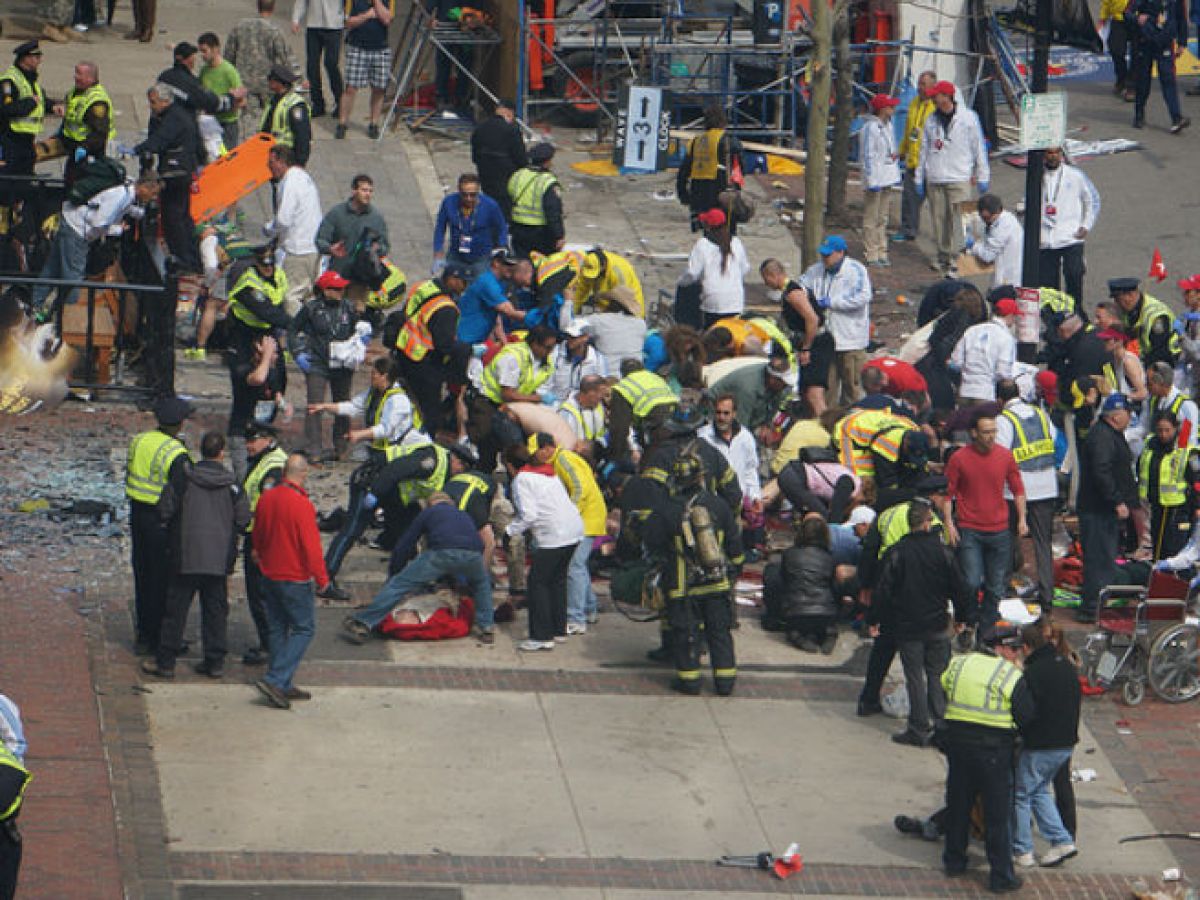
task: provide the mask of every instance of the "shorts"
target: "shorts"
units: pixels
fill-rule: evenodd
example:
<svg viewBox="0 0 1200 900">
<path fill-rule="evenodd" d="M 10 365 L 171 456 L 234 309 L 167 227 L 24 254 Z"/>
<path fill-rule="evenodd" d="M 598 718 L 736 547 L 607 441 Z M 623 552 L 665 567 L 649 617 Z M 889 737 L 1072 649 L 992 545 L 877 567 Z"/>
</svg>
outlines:
<svg viewBox="0 0 1200 900">
<path fill-rule="evenodd" d="M 384 90 L 389 86 L 392 62 L 392 54 L 390 48 L 374 50 L 366 50 L 347 44 L 344 70 L 345 86 L 353 88 L 361 88 L 369 86 L 375 89 Z"/>
<path fill-rule="evenodd" d="M 809 387 L 828 387 L 828 376 L 834 357 L 834 341 L 832 335 L 827 332 L 823 332 L 814 339 L 810 352 L 809 363 L 800 367 L 800 390 Z"/>
</svg>

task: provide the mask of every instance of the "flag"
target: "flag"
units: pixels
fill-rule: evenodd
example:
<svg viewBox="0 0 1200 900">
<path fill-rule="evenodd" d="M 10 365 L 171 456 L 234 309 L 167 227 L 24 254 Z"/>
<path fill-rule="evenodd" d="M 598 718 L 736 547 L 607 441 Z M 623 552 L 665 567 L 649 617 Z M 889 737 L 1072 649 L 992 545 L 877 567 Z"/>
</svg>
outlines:
<svg viewBox="0 0 1200 900">
<path fill-rule="evenodd" d="M 1164 281 L 1167 277 L 1167 271 L 1159 248 L 1157 246 L 1154 250 L 1150 267 L 1148 277 L 1160 282 Z"/>
</svg>

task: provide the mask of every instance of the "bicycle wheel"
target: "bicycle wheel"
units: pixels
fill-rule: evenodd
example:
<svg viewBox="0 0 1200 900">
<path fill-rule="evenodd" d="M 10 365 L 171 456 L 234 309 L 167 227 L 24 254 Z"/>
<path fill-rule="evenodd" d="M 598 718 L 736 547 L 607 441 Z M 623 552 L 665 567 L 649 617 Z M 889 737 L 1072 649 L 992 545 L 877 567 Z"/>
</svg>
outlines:
<svg viewBox="0 0 1200 900">
<path fill-rule="evenodd" d="M 1149 657 L 1148 674 L 1151 688 L 1160 699 L 1170 703 L 1184 702 L 1200 695 L 1200 627 L 1188 624 L 1180 624 L 1163 631 L 1152 644 Z"/>
</svg>

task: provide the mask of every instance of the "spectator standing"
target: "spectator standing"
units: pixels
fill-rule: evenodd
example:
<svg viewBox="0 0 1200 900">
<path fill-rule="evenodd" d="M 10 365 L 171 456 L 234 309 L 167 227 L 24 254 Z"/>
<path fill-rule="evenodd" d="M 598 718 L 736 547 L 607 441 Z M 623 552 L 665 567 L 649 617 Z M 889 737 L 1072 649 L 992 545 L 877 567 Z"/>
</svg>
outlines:
<svg viewBox="0 0 1200 900">
<path fill-rule="evenodd" d="M 978 238 L 968 234 L 965 243 L 966 249 L 982 263 L 994 265 L 991 286 L 997 288 L 1006 285 L 1020 285 L 1022 277 L 1024 230 L 1014 214 L 1004 209 L 1002 200 L 995 194 L 985 194 L 979 198 L 978 209 L 984 228 L 982 236 Z"/>
<path fill-rule="evenodd" d="M 132 6 L 134 22 L 134 30 L 124 35 L 125 39 L 137 40 L 144 43 L 152 41 L 155 34 L 157 0 L 132 0 Z M 109 19 L 111 25 L 111 15 Z"/>
<path fill-rule="evenodd" d="M 284 298 L 284 307 L 289 315 L 296 315 L 312 295 L 312 288 L 319 267 L 320 255 L 317 250 L 316 237 L 322 222 L 320 197 L 315 182 L 309 173 L 297 163 L 290 148 L 276 145 L 268 153 L 268 167 L 276 184 L 274 217 L 263 226 L 263 231 L 283 254 L 282 271 L 288 286 Z"/>
<path fill-rule="evenodd" d="M 1129 16 L 1124 15 L 1129 4 L 1126 0 L 1102 0 L 1098 18 L 1098 25 L 1101 30 L 1108 24 L 1107 48 L 1112 61 L 1115 80 L 1113 93 L 1122 97 L 1127 101 L 1133 101 L 1136 96 L 1130 70 L 1130 50 L 1136 46 L 1137 32 L 1135 17 L 1131 11 Z"/>
<path fill-rule="evenodd" d="M 824 313 L 827 327 L 834 340 L 834 359 L 829 378 L 827 401 L 832 406 L 850 406 L 862 396 L 861 371 L 866 359 L 866 349 L 870 341 L 870 304 L 872 293 L 870 278 L 864 266 L 847 255 L 848 245 L 841 235 L 829 235 L 817 249 L 822 259 L 808 268 L 800 278 L 799 286 L 805 290 L 809 303 Z"/>
<path fill-rule="evenodd" d="M 344 91 L 339 102 L 338 123 L 335 130 L 335 138 L 344 140 L 357 91 L 366 87 L 370 87 L 370 104 L 367 134 L 370 139 L 377 139 L 380 134 L 378 121 L 381 115 L 385 92 L 390 82 L 392 62 L 392 55 L 387 32 L 395 13 L 395 0 L 347 0 L 345 25 L 346 33 L 346 62 Z"/>
<path fill-rule="evenodd" d="M 529 460 L 526 448 L 518 446 L 506 450 L 506 464 L 512 479 L 512 494 L 517 514 L 506 530 L 507 537 L 514 538 L 530 530 L 536 542 L 528 579 L 529 638 L 518 644 L 518 650 L 529 652 L 553 650 L 557 639 L 564 638 L 567 632 L 567 579 L 571 560 L 585 533 L 582 518 L 551 465 Z"/>
<path fill-rule="evenodd" d="M 175 258 L 180 271 L 195 273 L 202 272 L 194 224 L 190 212 L 191 185 L 200 165 L 196 150 L 200 144 L 195 115 L 176 100 L 172 86 L 160 81 L 149 90 L 148 97 L 152 113 L 149 124 L 147 139 L 134 147 L 135 154 L 144 157 L 157 156 L 157 171 L 163 183 L 159 198 L 163 233 L 169 251 Z"/>
<path fill-rule="evenodd" d="M 322 590 L 328 582 L 314 508 L 304 488 L 309 465 L 302 454 L 291 454 L 285 464 L 283 481 L 262 495 L 255 514 L 255 526 L 252 535 L 252 550 L 262 574 L 270 637 L 270 662 L 267 673 L 254 684 L 271 705 L 281 709 L 289 709 L 292 701 L 310 699 L 311 694 L 296 687 L 293 681 L 295 673 L 315 633 L 315 602 L 313 585 Z"/>
<path fill-rule="evenodd" d="M 268 84 L 272 67 L 279 66 L 294 74 L 299 70 L 282 29 L 270 20 L 275 10 L 275 0 L 256 0 L 257 15 L 242 19 L 230 30 L 225 43 L 225 57 L 238 71 L 247 92 L 242 113 L 245 125 L 241 131 L 248 135 L 260 130 L 260 124 L 265 110 L 273 97 Z"/>
<path fill-rule="evenodd" d="M 1040 230 L 1039 283 L 1043 287 L 1062 289 L 1076 301 L 1077 307 L 1083 304 L 1083 277 L 1086 271 L 1084 254 L 1086 237 L 1094 229 L 1101 207 L 1100 195 L 1091 181 L 1081 170 L 1065 161 L 1062 147 L 1046 149 L 1042 193 L 1042 212 Z"/>
<path fill-rule="evenodd" d="M 469 118 L 471 114 L 470 103 L 471 78 L 468 74 L 475 69 L 474 48 L 471 44 L 450 41 L 435 52 L 435 95 L 438 111 L 456 117 Z M 447 24 L 452 27 L 461 27 L 459 0 L 427 0 L 426 7 L 435 14 L 436 22 Z M 453 80 L 453 95 L 451 91 L 451 80 Z"/>
<path fill-rule="evenodd" d="M 731 234 L 725 212 L 715 207 L 699 214 L 696 220 L 704 227 L 704 233 L 696 242 L 689 256 L 687 267 L 679 282 L 681 287 L 699 283 L 701 292 L 701 309 L 703 313 L 703 327 L 707 328 L 723 317 L 742 314 L 745 306 L 744 280 L 751 268 L 742 240 Z"/>
<path fill-rule="evenodd" d="M 470 271 L 470 281 L 475 281 L 488 267 L 495 249 L 507 247 L 509 240 L 508 227 L 500 207 L 494 199 L 481 192 L 481 182 L 477 175 L 466 173 L 458 178 L 458 191 L 443 198 L 437 214 L 433 239 L 434 271 L 438 272 L 445 262 L 457 263 Z"/>
<path fill-rule="evenodd" d="M 709 104 L 703 111 L 703 133 L 691 140 L 686 155 L 677 173 L 676 193 L 680 202 L 689 208 L 693 232 L 701 229 L 700 215 L 712 209 L 722 207 L 718 197 L 733 184 L 735 161 L 741 153 L 740 142 L 727 132 L 728 124 L 724 110 L 717 104 Z"/>
<path fill-rule="evenodd" d="M 346 366 L 331 353 L 331 344 L 354 339 L 358 316 L 353 303 L 345 297 L 346 280 L 335 272 L 327 271 L 316 280 L 318 296 L 307 303 L 293 319 L 289 329 L 288 343 L 297 365 L 305 375 L 307 404 L 309 409 L 323 403 L 327 390 L 334 404 L 349 400 L 354 368 Z M 349 416 L 336 416 L 333 426 L 332 447 L 323 449 L 322 421 L 320 411 L 306 413 L 304 424 L 306 451 L 311 459 L 334 463 L 348 450 Z"/>
<path fill-rule="evenodd" d="M 565 234 L 562 187 L 550 168 L 556 149 L 551 143 L 543 142 L 535 145 L 529 151 L 529 165 L 519 169 L 510 176 L 506 189 L 510 202 L 510 232 L 513 251 L 517 257 L 528 257 L 535 251 L 548 256 L 563 248 L 565 241 Z"/>
<path fill-rule="evenodd" d="M 877 94 L 871 98 L 870 106 L 874 116 L 868 117 L 860 136 L 862 151 L 863 180 L 865 189 L 863 219 L 864 248 L 867 266 L 885 267 L 889 265 L 887 228 L 896 196 L 896 190 L 901 184 L 902 176 L 891 119 L 900 100 L 885 94 Z"/>
<path fill-rule="evenodd" d="M 968 327 L 950 355 L 950 364 L 961 376 L 958 399 L 961 406 L 995 401 L 995 385 L 998 380 L 1012 378 L 1016 357 L 1016 341 L 1011 329 L 1020 313 L 1017 302 L 1010 298 L 1002 298 L 994 306 L 992 319 Z"/>
<path fill-rule="evenodd" d="M 936 71 L 926 70 L 919 75 L 915 95 L 909 104 L 905 120 L 905 135 L 900 144 L 899 153 L 903 163 L 903 176 L 900 229 L 891 239 L 899 242 L 914 240 L 919 232 L 920 212 L 925 197 L 916 189 L 916 173 L 920 163 L 921 142 L 925 123 L 935 107 L 928 91 L 937 83 Z"/>
<path fill-rule="evenodd" d="M 297 34 L 302 24 L 305 29 L 306 78 L 309 84 L 313 118 L 328 114 L 337 115 L 338 104 L 343 92 L 343 81 L 340 66 L 340 56 L 345 24 L 345 0 L 295 0 L 292 15 L 292 33 Z M 326 106 L 321 75 L 322 60 L 329 83 L 332 108 Z"/>
<path fill-rule="evenodd" d="M 200 594 L 203 660 L 194 666 L 197 673 L 216 679 L 223 676 L 227 641 L 228 596 L 226 583 L 237 558 L 237 536 L 250 522 L 251 514 L 246 495 L 240 490 L 232 472 L 224 465 L 226 439 L 220 432 L 210 431 L 201 438 L 201 461 L 187 469 L 181 490 L 168 483 L 158 504 L 158 514 L 170 533 L 172 573 L 156 658 L 143 660 L 142 672 L 162 678 L 173 678 L 177 656 L 182 652 L 184 632 L 191 604 L 196 592 Z"/>
<path fill-rule="evenodd" d="M 355 263 L 357 256 L 369 241 L 375 241 L 380 257 L 389 253 L 388 227 L 385 219 L 371 203 L 374 191 L 373 179 L 364 173 L 353 177 L 351 197 L 328 211 L 319 225 L 315 241 L 318 252 L 331 256 L 329 267 L 350 281 L 349 296 L 357 302 L 366 297 L 369 287 L 355 278 Z"/>
<path fill-rule="evenodd" d="M 240 74 L 235 66 L 222 56 L 219 36 L 212 32 L 204 32 L 197 40 L 200 55 L 204 64 L 199 75 L 200 82 L 205 89 L 218 96 L 226 95 L 231 91 L 242 86 Z M 225 150 L 232 150 L 239 145 L 239 113 L 237 109 L 232 108 L 216 113 L 216 119 L 221 125 Z"/>
<path fill-rule="evenodd" d="M 972 183 L 981 194 L 988 192 L 990 171 L 982 129 L 975 111 L 956 103 L 954 85 L 946 81 L 939 81 L 927 91 L 936 107 L 925 122 L 920 151 L 920 160 L 914 180 L 917 193 L 923 196 L 928 192 L 933 233 L 937 251 L 936 268 L 946 277 L 957 278 L 956 256 L 964 243 L 960 207 L 970 196 Z"/>
<path fill-rule="evenodd" d="M 1078 727 L 1081 709 L 1081 689 L 1078 670 L 1047 641 L 1043 624 L 1039 621 L 1026 626 L 1022 631 L 1025 656 L 1023 678 L 1036 710 L 1035 716 L 1020 726 L 1023 747 L 1017 764 L 1014 804 L 1013 854 L 1016 865 L 1026 869 L 1034 867 L 1031 814 L 1043 836 L 1052 846 L 1035 863 L 1044 867 L 1055 867 L 1078 854 L 1074 837 L 1064 824 L 1050 789 L 1059 771 L 1069 764 L 1074 745 L 1078 742 Z"/>
<path fill-rule="evenodd" d="M 826 391 L 835 350 L 833 338 L 825 327 L 825 313 L 815 306 L 807 291 L 798 282 L 789 279 L 783 263 L 775 259 L 767 259 L 760 265 L 760 273 L 765 284 L 769 289 L 780 292 L 782 304 L 782 324 L 790 331 L 800 370 L 801 389 L 814 417 L 825 411 Z"/>
<path fill-rule="evenodd" d="M 495 101 L 494 112 L 476 126 L 471 135 L 471 147 L 472 161 L 479 175 L 483 192 L 497 202 L 507 220 L 511 213 L 511 201 L 507 188 L 509 180 L 516 171 L 528 165 L 528 157 L 520 127 L 516 124 L 515 107 L 512 101 L 501 99 Z"/>
<path fill-rule="evenodd" d="M 1132 454 L 1123 434 L 1130 418 L 1128 399 L 1123 394 L 1113 393 L 1106 397 L 1100 407 L 1100 419 L 1089 428 L 1079 453 L 1081 475 L 1077 503 L 1083 561 L 1083 579 L 1081 603 L 1075 617 L 1082 622 L 1095 622 L 1100 591 L 1114 580 L 1121 531 L 1130 515 L 1130 511 L 1138 502 L 1137 486 L 1134 477 Z"/>
<path fill-rule="evenodd" d="M 1028 534 L 1024 488 L 1012 452 L 996 445 L 997 427 L 994 415 L 978 410 L 971 417 L 971 443 L 961 448 L 950 457 L 945 470 L 949 498 L 956 503 L 954 520 L 946 523 L 950 543 L 958 547 L 959 560 L 973 596 L 982 588 L 983 598 L 979 615 L 970 615 L 963 620 L 985 625 L 995 622 L 999 616 L 998 605 L 1004 594 L 1011 561 L 1011 548 L 1007 507 L 1004 501 L 1004 489 L 1006 485 L 1013 495 L 1017 516 L 1017 535 L 1022 538 Z"/>
<path fill-rule="evenodd" d="M 936 730 L 942 729 L 945 712 L 945 693 L 940 680 L 951 658 L 949 606 L 953 606 L 955 628 L 960 631 L 971 621 L 973 596 L 950 549 L 942 542 L 941 535 L 933 530 L 934 515 L 931 503 L 921 500 L 907 504 L 908 533 L 887 552 L 867 617 L 872 637 L 878 637 L 880 620 L 890 620 L 903 666 L 910 708 L 906 729 L 891 736 L 894 743 L 919 747 L 928 747 Z"/>
<path fill-rule="evenodd" d="M 1134 73 L 1136 84 L 1134 128 L 1144 128 L 1145 108 L 1150 94 L 1153 71 L 1156 67 L 1164 100 L 1172 123 L 1170 128 L 1171 134 L 1179 134 L 1192 123 L 1181 112 L 1176 79 L 1176 58 L 1180 48 L 1187 45 L 1187 23 L 1182 0 L 1136 0 L 1131 6 L 1139 33 L 1134 58 Z"/>
</svg>

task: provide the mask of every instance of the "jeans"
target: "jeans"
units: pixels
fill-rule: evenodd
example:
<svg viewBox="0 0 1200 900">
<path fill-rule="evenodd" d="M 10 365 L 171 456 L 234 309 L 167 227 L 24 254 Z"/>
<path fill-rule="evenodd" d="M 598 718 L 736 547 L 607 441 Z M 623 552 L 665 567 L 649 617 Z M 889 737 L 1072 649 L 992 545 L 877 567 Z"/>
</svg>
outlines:
<svg viewBox="0 0 1200 900">
<path fill-rule="evenodd" d="M 85 277 L 89 246 L 88 242 L 74 231 L 68 224 L 62 223 L 51 246 L 45 263 L 39 275 L 40 278 L 52 278 L 66 280 L 81 280 Z M 32 290 L 31 305 L 36 312 L 41 310 L 53 286 L 39 284 Z M 60 307 L 72 303 L 77 289 L 72 288 L 64 291 L 59 291 L 55 306 Z"/>
<path fill-rule="evenodd" d="M 291 582 L 277 581 L 264 577 L 263 581 L 265 606 L 269 625 L 270 665 L 263 680 L 285 693 L 293 687 L 293 677 L 315 633 L 315 605 L 314 588 L 312 582 Z"/>
<path fill-rule="evenodd" d="M 1004 595 L 1011 556 L 1011 544 L 1009 531 L 987 532 L 961 528 L 958 558 L 968 586 L 973 592 L 983 588 L 983 597 L 976 623 L 980 625 L 991 624 L 997 620 L 999 599 Z"/>
<path fill-rule="evenodd" d="M 310 93 L 314 115 L 324 115 L 327 109 L 322 89 L 321 70 L 321 62 L 323 55 L 325 72 L 328 78 L 334 107 L 339 102 L 344 86 L 341 72 L 339 67 L 343 29 L 306 28 L 305 37 L 306 75 L 310 84 Z"/>
<path fill-rule="evenodd" d="M 948 665 L 951 655 L 951 644 L 944 632 L 915 639 L 906 639 L 899 641 L 899 651 L 904 671 L 910 706 L 907 729 L 912 733 L 927 736 L 941 723 L 945 713 L 946 698 L 940 679 Z"/>
<path fill-rule="evenodd" d="M 490 256 L 484 256 L 473 260 L 463 256 L 452 250 L 446 252 L 446 263 L 456 263 L 465 267 L 470 270 L 470 277 L 468 284 L 480 277 L 488 268 L 490 264 Z"/>
<path fill-rule="evenodd" d="M 1063 748 L 1023 751 L 1018 762 L 1014 800 L 1013 827 L 1013 854 L 1018 855 L 1033 851 L 1031 812 L 1043 837 L 1053 846 L 1073 843 L 1072 834 L 1065 828 L 1049 786 L 1056 774 L 1071 757 L 1072 747 Z"/>
<path fill-rule="evenodd" d="M 1116 572 L 1116 558 L 1118 550 L 1121 522 L 1113 512 L 1101 513 L 1079 512 L 1080 539 L 1083 555 L 1083 579 L 1080 612 L 1094 615 L 1097 611 L 1100 591 L 1112 583 Z"/>
<path fill-rule="evenodd" d="M 585 536 L 577 546 L 570 562 L 567 575 L 567 618 L 570 623 L 579 624 L 586 623 L 588 615 L 597 612 L 597 599 L 591 581 L 588 562 L 594 543 L 593 538 Z"/>
<path fill-rule="evenodd" d="M 369 628 L 375 629 L 405 597 L 448 575 L 467 580 L 475 603 L 475 622 L 481 628 L 491 628 L 494 623 L 494 614 L 491 579 L 484 566 L 482 554 L 477 551 L 457 549 L 430 550 L 420 555 L 387 581 L 375 596 L 369 606 L 355 614 L 355 619 Z"/>
<path fill-rule="evenodd" d="M 1067 294 L 1074 298 L 1081 309 L 1083 305 L 1083 278 L 1086 272 L 1084 253 L 1085 244 L 1082 242 L 1061 248 L 1053 249 L 1044 248 L 1039 251 L 1039 286 L 1065 290 Z"/>
</svg>

